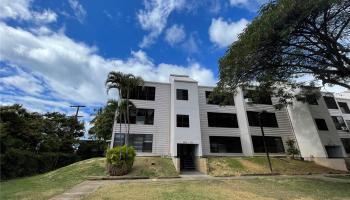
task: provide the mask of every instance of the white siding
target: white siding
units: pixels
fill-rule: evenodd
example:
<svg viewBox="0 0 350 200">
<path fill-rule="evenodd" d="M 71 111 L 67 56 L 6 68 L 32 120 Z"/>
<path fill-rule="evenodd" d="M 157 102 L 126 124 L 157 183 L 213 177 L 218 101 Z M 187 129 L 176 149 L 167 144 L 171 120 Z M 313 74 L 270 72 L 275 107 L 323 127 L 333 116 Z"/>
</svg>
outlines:
<svg viewBox="0 0 350 200">
<path fill-rule="evenodd" d="M 198 90 L 199 99 L 200 117 L 201 131 L 202 137 L 203 155 L 239 155 L 237 154 L 230 154 L 210 153 L 209 135 L 210 136 L 233 136 L 240 137 L 240 129 L 238 128 L 231 128 L 213 127 L 209 127 L 208 124 L 207 112 L 228 113 L 232 113 L 236 114 L 236 110 L 235 106 L 223 106 L 207 104 L 206 101 L 205 91 L 211 91 L 214 89 L 211 87 L 204 87 L 200 86 Z M 238 154 L 241 155 L 243 154 Z"/>
<path fill-rule="evenodd" d="M 169 119 L 170 117 L 170 84 L 154 83 L 146 82 L 144 86 L 152 86 L 156 87 L 155 94 L 155 101 L 131 100 L 135 105 L 138 108 L 154 109 L 154 125 L 150 125 L 130 124 L 130 134 L 153 134 L 153 141 L 152 154 L 148 153 L 137 153 L 140 155 L 169 155 L 169 149 L 170 123 Z M 114 129 L 114 133 L 119 133 L 119 124 L 115 123 Z M 122 126 L 122 132 L 126 134 L 126 129 L 123 123 Z"/>
</svg>

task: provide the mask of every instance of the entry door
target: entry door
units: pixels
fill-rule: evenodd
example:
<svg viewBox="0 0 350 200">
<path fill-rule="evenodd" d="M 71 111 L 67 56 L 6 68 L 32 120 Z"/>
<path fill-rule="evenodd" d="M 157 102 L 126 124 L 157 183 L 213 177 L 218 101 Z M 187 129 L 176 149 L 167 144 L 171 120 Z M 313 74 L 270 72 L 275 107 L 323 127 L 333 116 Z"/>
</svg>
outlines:
<svg viewBox="0 0 350 200">
<path fill-rule="evenodd" d="M 180 159 L 180 169 L 188 170 L 192 170 L 195 169 L 195 149 L 196 145 L 192 144 L 178 144 L 178 156 Z"/>
</svg>

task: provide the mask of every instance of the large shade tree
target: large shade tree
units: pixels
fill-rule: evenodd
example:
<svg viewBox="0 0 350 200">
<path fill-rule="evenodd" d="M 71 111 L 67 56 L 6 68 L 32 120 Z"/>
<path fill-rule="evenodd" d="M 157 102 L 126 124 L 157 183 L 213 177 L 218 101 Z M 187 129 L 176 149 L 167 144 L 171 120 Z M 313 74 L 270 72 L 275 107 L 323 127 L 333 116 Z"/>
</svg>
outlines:
<svg viewBox="0 0 350 200">
<path fill-rule="evenodd" d="M 314 82 L 331 85 L 338 85 L 350 90 L 350 1 L 346 0 L 275 0 L 264 5 L 261 9 L 257 17 L 251 22 L 240 36 L 238 40 L 231 45 L 224 56 L 220 59 L 219 64 L 220 78 L 218 86 L 219 90 L 228 90 L 231 92 L 235 91 L 239 87 L 245 88 L 253 83 L 257 83 L 262 91 L 275 91 L 277 96 L 290 97 L 290 89 L 300 86 L 306 85 L 308 83 L 300 81 L 302 76 L 312 77 Z"/>
</svg>

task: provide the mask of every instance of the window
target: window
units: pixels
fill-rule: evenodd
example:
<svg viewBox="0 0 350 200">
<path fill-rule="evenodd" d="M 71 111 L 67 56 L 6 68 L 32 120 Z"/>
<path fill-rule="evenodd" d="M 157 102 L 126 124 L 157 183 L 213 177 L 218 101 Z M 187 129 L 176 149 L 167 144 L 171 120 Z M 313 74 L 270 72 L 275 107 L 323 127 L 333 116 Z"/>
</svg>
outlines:
<svg viewBox="0 0 350 200">
<path fill-rule="evenodd" d="M 270 153 L 285 153 L 283 143 L 281 137 L 265 136 L 265 139 L 266 145 Z M 264 147 L 263 138 L 262 136 L 252 136 L 252 139 L 254 151 L 256 153 L 264 153 L 266 152 Z"/>
<path fill-rule="evenodd" d="M 153 125 L 154 121 L 154 109 L 132 109 L 131 111 L 130 109 L 129 121 L 130 119 L 130 124 L 138 124 Z M 124 123 L 124 115 L 122 115 L 122 123 Z M 120 123 L 120 120 L 118 116 L 117 122 Z"/>
<path fill-rule="evenodd" d="M 142 124 L 153 125 L 154 121 L 154 109 L 137 109 L 136 122 L 136 124 Z"/>
<path fill-rule="evenodd" d="M 177 127 L 189 127 L 189 115 L 177 115 Z"/>
<path fill-rule="evenodd" d="M 333 121 L 335 124 L 337 130 L 342 130 L 346 131 L 348 130 L 344 120 L 343 117 L 339 116 L 332 116 Z"/>
<path fill-rule="evenodd" d="M 231 137 L 215 136 L 211 136 L 209 137 L 210 143 L 210 152 L 213 153 L 242 153 L 242 151 L 241 142 L 239 137 Z"/>
<path fill-rule="evenodd" d="M 267 94 L 263 95 L 258 93 L 253 90 L 246 90 L 244 96 L 245 99 L 248 98 L 252 99 L 253 103 L 256 104 L 263 104 L 272 105 L 271 96 Z"/>
<path fill-rule="evenodd" d="M 311 105 L 318 105 L 317 97 L 314 95 L 306 95 L 306 102 Z"/>
<path fill-rule="evenodd" d="M 226 98 L 223 96 L 216 96 L 212 99 L 209 99 L 210 94 L 211 96 L 212 91 L 207 91 L 205 92 L 207 104 L 221 105 L 219 104 L 224 103 L 226 105 L 235 105 L 234 102 L 233 94 L 232 96 L 230 96 L 226 97 Z"/>
<path fill-rule="evenodd" d="M 325 96 L 323 97 L 328 109 L 338 109 L 338 107 L 334 98 L 329 96 Z"/>
<path fill-rule="evenodd" d="M 342 112 L 343 113 L 350 114 L 350 110 L 347 104 L 348 103 L 342 102 L 338 102 L 339 107 Z"/>
<path fill-rule="evenodd" d="M 325 120 L 323 119 L 315 119 L 315 120 L 318 130 L 328 130 L 328 128 Z"/>
<path fill-rule="evenodd" d="M 278 127 L 277 119 L 276 118 L 275 113 L 263 113 L 261 117 L 262 117 L 262 125 L 265 127 Z M 260 126 L 259 119 L 259 112 L 247 111 L 249 126 Z"/>
<path fill-rule="evenodd" d="M 347 154 L 350 154 L 350 138 L 341 138 L 341 140 L 343 144 L 345 150 Z"/>
<path fill-rule="evenodd" d="M 345 120 L 346 123 L 349 128 L 350 128 L 350 120 Z"/>
<path fill-rule="evenodd" d="M 182 89 L 177 89 L 176 92 L 176 99 L 179 100 L 188 100 L 188 90 Z"/>
<path fill-rule="evenodd" d="M 145 86 L 137 86 L 137 87 L 131 90 L 129 96 L 130 99 L 143 100 L 149 100 L 154 101 L 155 99 L 155 87 Z M 125 91 L 123 94 L 122 92 L 122 97 L 124 98 L 128 97 L 127 96 Z"/>
<path fill-rule="evenodd" d="M 129 137 L 129 145 L 134 147 L 137 152 L 152 152 L 153 135 L 151 134 L 130 134 Z M 121 134 L 117 133 L 119 134 L 115 134 L 114 142 L 114 146 L 121 146 L 125 144 L 125 134 L 123 133 Z"/>
<path fill-rule="evenodd" d="M 125 134 L 115 134 L 113 146 L 115 147 L 116 146 L 123 146 L 125 142 Z"/>
<path fill-rule="evenodd" d="M 151 134 L 130 134 L 129 137 L 129 141 L 130 145 L 134 147 L 137 152 L 152 152 L 153 135 Z"/>
<path fill-rule="evenodd" d="M 209 112 L 207 113 L 208 121 L 208 126 L 211 127 L 221 127 L 234 128 L 238 128 L 238 125 L 237 118 L 236 114 L 228 113 L 217 113 Z"/>
</svg>

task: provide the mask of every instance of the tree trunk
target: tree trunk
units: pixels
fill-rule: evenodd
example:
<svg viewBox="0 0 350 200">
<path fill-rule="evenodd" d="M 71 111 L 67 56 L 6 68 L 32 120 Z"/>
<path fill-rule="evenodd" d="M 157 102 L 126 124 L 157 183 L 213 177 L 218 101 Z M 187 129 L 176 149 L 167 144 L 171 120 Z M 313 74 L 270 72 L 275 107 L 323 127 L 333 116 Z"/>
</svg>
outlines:
<svg viewBox="0 0 350 200">
<path fill-rule="evenodd" d="M 122 124 L 122 113 L 120 107 L 118 110 L 119 114 L 118 112 L 119 118 L 119 140 L 121 143 L 122 135 L 122 130 L 121 126 L 122 128 L 121 122 Z M 122 96 L 121 95 L 121 90 L 119 90 L 119 103 L 121 103 Z M 122 156 L 122 154 L 120 150 L 119 156 L 119 160 L 121 160 Z"/>
<path fill-rule="evenodd" d="M 130 121 L 129 106 L 129 89 L 130 89 L 128 86 L 127 91 L 127 102 L 126 100 L 127 108 L 127 114 L 126 112 L 127 118 L 127 130 L 126 145 L 126 160 L 128 156 L 128 147 L 129 135 L 130 125 Z"/>
</svg>

